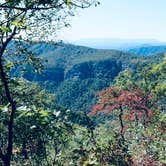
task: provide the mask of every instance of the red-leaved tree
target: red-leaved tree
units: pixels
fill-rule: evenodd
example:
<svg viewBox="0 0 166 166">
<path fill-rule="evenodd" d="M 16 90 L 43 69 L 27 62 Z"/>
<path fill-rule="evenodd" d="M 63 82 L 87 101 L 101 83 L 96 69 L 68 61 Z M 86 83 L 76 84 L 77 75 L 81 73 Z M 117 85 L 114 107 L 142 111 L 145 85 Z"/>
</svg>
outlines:
<svg viewBox="0 0 166 166">
<path fill-rule="evenodd" d="M 152 99 L 153 97 L 154 96 L 145 94 L 144 92 L 139 89 L 131 90 L 133 91 L 126 90 L 122 90 L 117 87 L 110 87 L 97 93 L 99 98 L 98 103 L 94 106 L 92 107 L 92 111 L 88 114 L 91 116 L 93 116 L 101 113 L 110 114 L 115 110 L 118 110 L 119 112 L 119 120 L 121 128 L 120 132 L 123 136 L 124 130 L 124 124 L 123 119 L 125 118 L 126 120 L 133 121 L 137 123 L 138 123 L 139 120 L 142 121 L 145 127 L 147 126 L 148 120 L 151 117 L 152 113 L 151 107 L 152 105 Z"/>
</svg>

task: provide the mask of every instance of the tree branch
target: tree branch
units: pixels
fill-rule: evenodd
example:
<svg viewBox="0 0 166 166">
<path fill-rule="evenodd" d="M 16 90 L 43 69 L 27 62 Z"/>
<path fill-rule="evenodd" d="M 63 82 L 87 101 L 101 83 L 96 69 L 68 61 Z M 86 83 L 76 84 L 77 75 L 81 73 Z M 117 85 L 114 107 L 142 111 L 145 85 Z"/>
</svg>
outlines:
<svg viewBox="0 0 166 166">
<path fill-rule="evenodd" d="M 23 11 L 21 11 L 21 12 L 15 15 L 11 18 L 10 19 L 1 23 L 0 26 L 1 26 L 6 23 L 10 21 L 9 20 L 13 20 L 18 17 L 25 12 Z"/>
<path fill-rule="evenodd" d="M 4 4 L 6 5 L 2 4 L 0 6 L 0 8 L 5 9 L 14 9 L 22 11 L 35 10 L 36 11 L 43 10 L 47 10 L 51 9 L 58 8 L 65 4 L 65 2 L 63 2 L 57 5 L 54 5 L 46 7 L 32 7 L 28 6 L 26 7 L 12 6 L 8 5 Z"/>
<path fill-rule="evenodd" d="M 17 28 L 15 26 L 14 29 L 10 36 L 6 39 L 6 41 L 2 43 L 2 46 L 0 48 L 0 58 L 3 58 L 2 57 L 4 52 L 8 44 L 12 39 L 15 35 L 16 33 Z M 3 59 L 1 59 L 1 60 L 2 60 Z"/>
<path fill-rule="evenodd" d="M 122 118 L 123 114 L 123 110 L 121 105 L 119 108 L 120 109 L 119 118 L 120 125 L 121 127 L 120 134 L 124 142 L 124 126 Z"/>
<path fill-rule="evenodd" d="M 88 8 L 92 5 L 90 3 L 86 5 L 86 6 L 82 4 L 82 5 L 77 4 L 73 2 L 71 2 L 71 6 L 72 5 L 79 8 Z"/>
</svg>

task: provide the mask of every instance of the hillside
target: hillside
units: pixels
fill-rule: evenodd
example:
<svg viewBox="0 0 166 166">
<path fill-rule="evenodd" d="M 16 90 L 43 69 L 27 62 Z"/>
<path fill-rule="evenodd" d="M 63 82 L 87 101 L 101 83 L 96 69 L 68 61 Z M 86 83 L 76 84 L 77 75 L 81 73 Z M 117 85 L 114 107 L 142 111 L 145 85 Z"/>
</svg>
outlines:
<svg viewBox="0 0 166 166">
<path fill-rule="evenodd" d="M 145 66 L 147 63 L 152 62 L 160 61 L 163 54 L 151 56 L 151 60 L 147 57 L 116 50 L 112 50 L 96 49 L 80 46 L 70 44 L 58 43 L 35 43 L 28 48 L 36 53 L 41 58 L 48 61 L 45 64 L 44 71 L 40 75 L 34 74 L 29 68 L 27 73 L 23 74 L 25 78 L 31 81 L 35 81 L 39 82 L 44 88 L 51 92 L 56 94 L 56 101 L 62 105 L 75 111 L 89 111 L 96 100 L 96 92 L 106 87 L 108 87 L 115 77 L 123 70 L 127 68 L 131 68 L 136 71 L 140 67 Z M 17 71 L 14 72 L 17 73 Z"/>
<path fill-rule="evenodd" d="M 42 58 L 47 60 L 44 71 L 41 75 L 37 75 L 29 72 L 24 75 L 27 79 L 40 82 L 41 85 L 48 90 L 56 94 L 56 101 L 62 105 L 71 109 L 75 111 L 89 111 L 96 100 L 95 96 L 96 92 L 108 86 L 114 78 L 122 69 L 123 65 L 120 60 L 123 57 L 130 57 L 131 55 L 120 51 L 110 50 L 101 50 L 67 44 L 59 43 L 54 45 L 54 44 L 37 43 L 33 45 L 30 49 L 36 52 Z"/>
<path fill-rule="evenodd" d="M 160 45 L 162 46 L 143 46 L 139 47 L 131 48 L 127 50 L 128 52 L 133 53 L 138 55 L 142 55 L 147 56 L 160 53 L 165 53 L 166 51 L 166 46 Z"/>
<path fill-rule="evenodd" d="M 77 46 L 69 44 L 59 43 L 55 44 L 45 43 L 34 43 L 29 49 L 36 53 L 41 58 L 47 61 L 45 64 L 45 68 L 44 72 L 40 75 L 36 75 L 28 73 L 28 79 L 32 80 L 41 81 L 53 80 L 55 81 L 58 79 L 62 80 L 71 77 L 70 75 L 73 75 L 73 72 L 78 71 L 78 69 L 83 68 L 84 64 L 88 63 L 88 66 L 93 66 L 93 70 L 95 70 L 95 64 L 98 64 L 98 62 L 103 61 L 116 61 L 117 63 L 122 65 L 122 68 L 125 68 L 130 65 L 132 65 L 127 62 L 132 60 L 137 59 L 137 56 L 132 54 L 120 51 L 115 50 L 111 50 L 95 49 L 81 46 Z M 98 69 L 100 65 L 96 65 Z M 87 70 L 86 66 L 85 64 L 85 69 Z M 78 67 L 81 66 L 83 67 Z"/>
<path fill-rule="evenodd" d="M 58 43 L 55 44 L 51 43 L 39 43 L 32 45 L 31 48 L 29 48 L 41 56 L 40 57 L 47 59 L 48 61 L 46 65 L 47 66 L 56 66 L 65 67 L 66 72 L 70 67 L 74 65 L 82 62 L 103 60 L 113 58 L 117 59 L 117 57 L 128 56 L 132 55 L 131 54 L 120 51 L 115 50 L 95 49 L 87 47 L 74 45 L 70 44 Z"/>
</svg>

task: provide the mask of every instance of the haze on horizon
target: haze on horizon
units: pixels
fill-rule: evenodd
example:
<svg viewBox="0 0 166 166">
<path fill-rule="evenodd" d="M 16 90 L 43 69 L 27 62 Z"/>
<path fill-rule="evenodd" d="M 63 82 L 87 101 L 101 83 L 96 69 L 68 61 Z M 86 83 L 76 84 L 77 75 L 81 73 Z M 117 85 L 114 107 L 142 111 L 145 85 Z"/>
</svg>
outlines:
<svg viewBox="0 0 166 166">
<path fill-rule="evenodd" d="M 97 7 L 92 7 L 88 9 L 85 9 L 76 16 L 71 19 L 71 27 L 65 29 L 61 31 L 59 36 L 62 40 L 71 42 L 72 41 L 77 41 L 87 39 L 107 39 L 111 38 L 115 39 L 155 39 L 161 41 L 166 41 L 166 29 L 165 31 L 166 23 L 165 19 L 166 17 L 166 12 L 165 8 L 166 4 L 166 0 L 124 0 L 100 0 L 101 4 Z"/>
</svg>

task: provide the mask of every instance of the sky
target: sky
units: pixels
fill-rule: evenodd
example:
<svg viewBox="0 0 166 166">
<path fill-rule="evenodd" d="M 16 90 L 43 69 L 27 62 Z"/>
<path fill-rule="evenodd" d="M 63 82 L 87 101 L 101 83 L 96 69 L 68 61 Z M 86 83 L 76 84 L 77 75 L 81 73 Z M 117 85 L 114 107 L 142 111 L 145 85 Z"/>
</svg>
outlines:
<svg viewBox="0 0 166 166">
<path fill-rule="evenodd" d="M 131 39 L 156 39 L 162 41 L 166 41 L 166 0 L 100 0 L 101 4 L 97 7 L 91 7 L 87 9 L 79 10 L 75 17 L 72 17 L 71 22 L 71 27 L 61 30 L 59 35 L 62 40 L 67 41 L 76 41 L 86 39 L 101 39 L 108 38 Z"/>
</svg>

